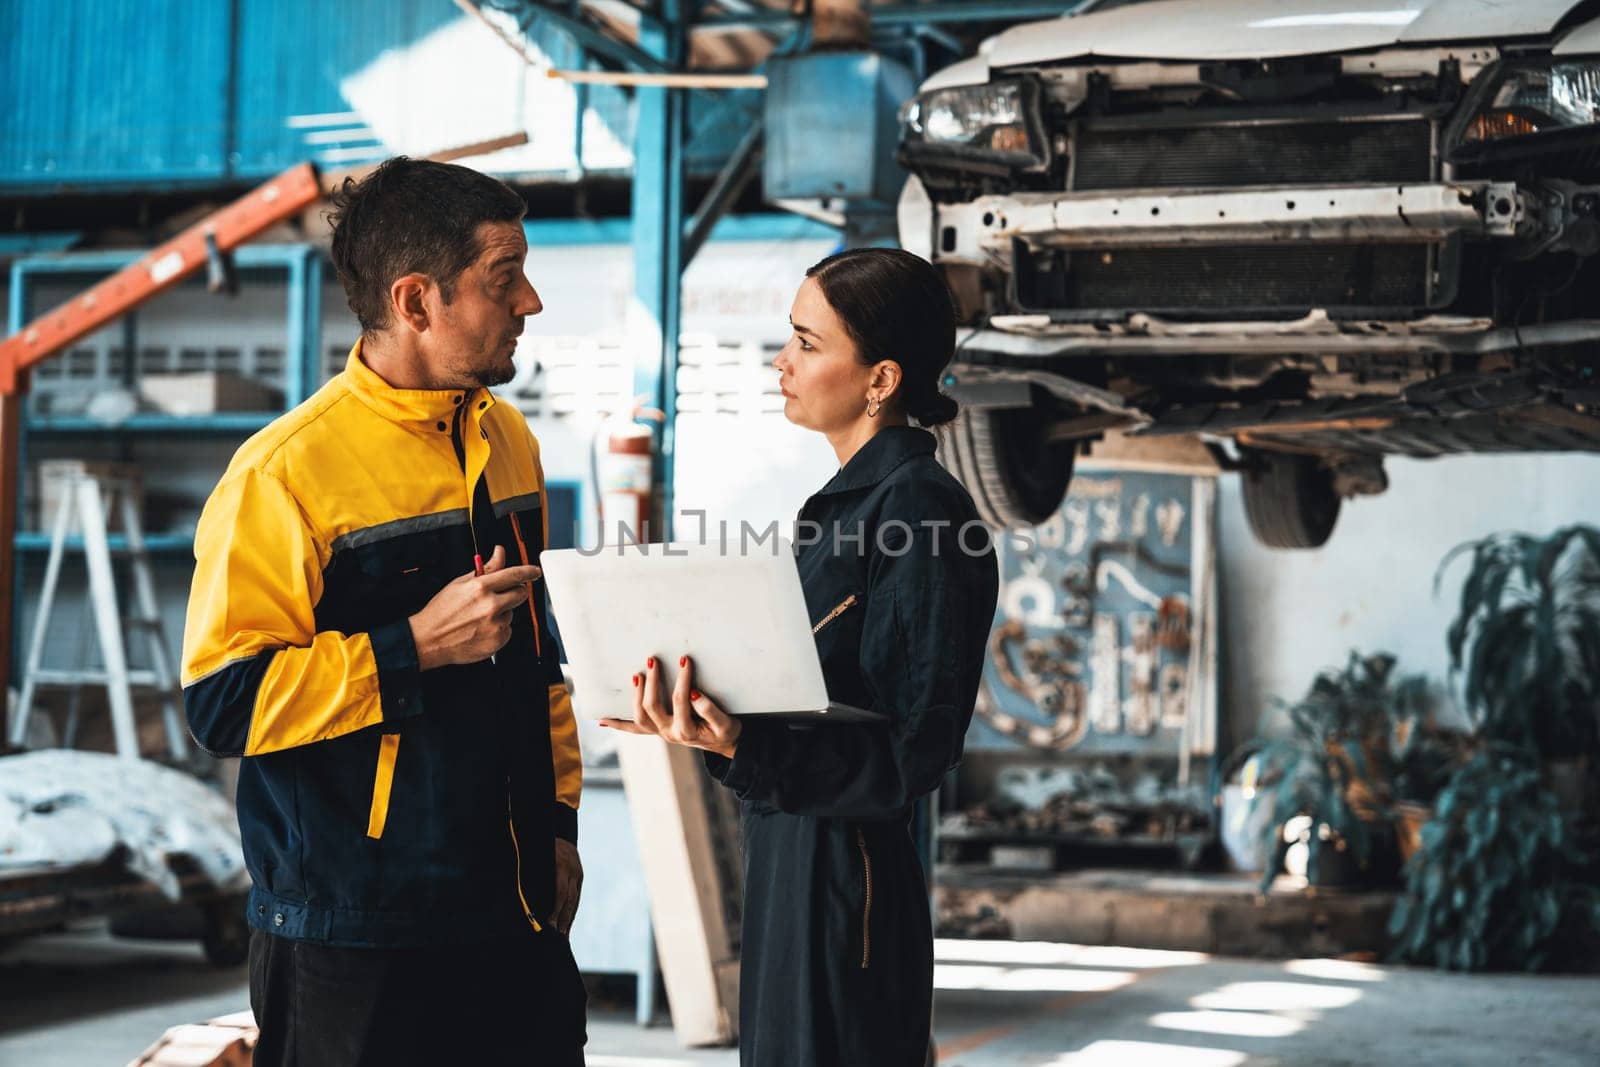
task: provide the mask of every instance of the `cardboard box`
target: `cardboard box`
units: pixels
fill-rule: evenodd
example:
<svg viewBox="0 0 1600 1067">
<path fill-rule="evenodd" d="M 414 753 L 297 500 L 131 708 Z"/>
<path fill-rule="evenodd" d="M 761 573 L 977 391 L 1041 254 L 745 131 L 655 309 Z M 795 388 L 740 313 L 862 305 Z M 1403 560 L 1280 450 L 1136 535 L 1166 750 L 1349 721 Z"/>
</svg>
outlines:
<svg viewBox="0 0 1600 1067">
<path fill-rule="evenodd" d="M 172 1027 L 152 1046 L 130 1063 L 129 1067 L 250 1067 L 259 1035 L 253 1016 L 248 1010 L 211 1020 L 202 1024 L 188 1024 Z"/>
<path fill-rule="evenodd" d="M 256 379 L 230 373 L 208 371 L 191 373 L 151 375 L 143 378 L 140 385 L 140 397 L 150 407 L 164 414 L 183 416 L 207 415 L 228 412 L 275 412 L 282 407 L 282 395 L 280 390 Z"/>
</svg>

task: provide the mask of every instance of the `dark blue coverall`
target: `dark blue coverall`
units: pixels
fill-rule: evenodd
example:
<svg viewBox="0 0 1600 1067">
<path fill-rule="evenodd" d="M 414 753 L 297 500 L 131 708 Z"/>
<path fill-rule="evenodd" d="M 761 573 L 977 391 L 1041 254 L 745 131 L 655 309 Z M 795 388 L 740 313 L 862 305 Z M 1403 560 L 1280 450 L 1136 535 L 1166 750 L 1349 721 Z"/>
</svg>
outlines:
<svg viewBox="0 0 1600 1067">
<path fill-rule="evenodd" d="M 710 773 L 741 796 L 745 887 L 740 998 L 740 1043 L 742 1067 L 922 1067 L 928 1047 L 932 996 L 932 933 L 927 884 L 909 828 L 915 802 L 935 790 L 962 756 L 997 598 L 998 574 L 993 547 L 966 491 L 937 463 L 933 436 L 919 428 L 895 427 L 878 432 L 801 510 L 796 539 L 799 570 L 814 623 L 824 623 L 815 635 L 830 699 L 882 713 L 882 724 L 802 724 L 746 718 L 733 760 L 706 754 Z"/>
</svg>

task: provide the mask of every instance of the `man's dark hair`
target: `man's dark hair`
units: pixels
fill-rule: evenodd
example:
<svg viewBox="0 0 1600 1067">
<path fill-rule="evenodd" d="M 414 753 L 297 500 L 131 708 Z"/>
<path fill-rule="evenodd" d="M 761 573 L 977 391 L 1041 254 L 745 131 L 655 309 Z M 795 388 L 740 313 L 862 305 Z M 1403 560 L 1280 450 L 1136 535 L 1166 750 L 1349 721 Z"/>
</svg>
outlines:
<svg viewBox="0 0 1600 1067">
<path fill-rule="evenodd" d="M 526 202 L 502 182 L 465 167 L 396 156 L 359 181 L 348 179 L 333 196 L 331 257 L 347 296 L 347 302 L 367 335 L 388 327 L 390 320 L 390 287 L 396 279 L 411 273 L 425 273 L 439 285 L 444 302 L 451 302 L 455 280 L 481 254 L 476 229 L 483 222 L 518 222 L 526 214 Z"/>
</svg>

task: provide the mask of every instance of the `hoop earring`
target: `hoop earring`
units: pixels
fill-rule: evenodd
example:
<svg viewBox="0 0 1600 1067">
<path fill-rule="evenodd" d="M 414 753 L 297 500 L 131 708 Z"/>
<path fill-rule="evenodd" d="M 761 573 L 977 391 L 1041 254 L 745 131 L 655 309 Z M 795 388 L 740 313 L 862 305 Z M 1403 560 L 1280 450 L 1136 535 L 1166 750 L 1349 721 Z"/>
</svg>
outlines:
<svg viewBox="0 0 1600 1067">
<path fill-rule="evenodd" d="M 881 399 L 874 397 L 868 399 L 866 411 L 867 417 L 875 418 L 878 414 L 881 407 Z"/>
</svg>

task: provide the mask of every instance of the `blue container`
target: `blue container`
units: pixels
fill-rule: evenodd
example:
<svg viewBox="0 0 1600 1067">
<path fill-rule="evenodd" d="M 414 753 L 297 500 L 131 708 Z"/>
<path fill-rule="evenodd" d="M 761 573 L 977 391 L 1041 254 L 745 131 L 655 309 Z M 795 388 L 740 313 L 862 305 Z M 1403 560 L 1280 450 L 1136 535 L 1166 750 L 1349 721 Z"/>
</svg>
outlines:
<svg viewBox="0 0 1600 1067">
<path fill-rule="evenodd" d="M 182 0 L 64 0 L 52 3 L 0 3 L 0 101 L 0 185 L 101 186 L 142 181 L 156 173 L 173 182 L 214 181 L 226 175 L 230 124 L 228 78 L 232 34 L 229 3 L 189 3 Z"/>
<path fill-rule="evenodd" d="M 771 199 L 843 198 L 855 210 L 892 210 L 906 175 L 895 160 L 899 133 L 899 108 L 916 90 L 910 70 L 878 54 L 866 52 L 829 52 L 771 59 L 767 67 L 769 79 L 765 112 L 766 134 L 763 174 L 764 192 Z"/>
<path fill-rule="evenodd" d="M 548 119 L 525 112 L 517 92 L 499 92 L 520 63 L 472 19 L 445 0 L 0 0 L 0 194 L 46 196 L 69 192 L 155 191 L 255 183 L 308 159 L 330 169 L 359 165 L 397 152 L 347 98 L 353 77 L 382 68 L 381 102 L 390 110 L 388 128 L 412 133 L 420 151 L 450 147 L 455 129 L 434 119 L 437 128 L 399 122 L 434 94 L 476 78 L 496 96 L 483 125 L 497 135 L 525 127 L 547 154 L 507 154 L 517 172 L 568 176 L 575 162 L 560 150 L 578 139 L 571 113 Z M 590 116 L 625 146 L 632 142 L 633 111 L 628 95 L 615 87 L 586 87 L 580 95 Z M 534 22 L 530 36 L 558 66 L 576 65 L 581 54 L 570 38 L 550 25 Z M 471 45 L 455 70 L 440 62 L 440 47 L 418 47 L 466 26 Z M 699 146 L 718 148 L 715 129 Z M 604 165 L 621 169 L 613 152 Z"/>
</svg>

